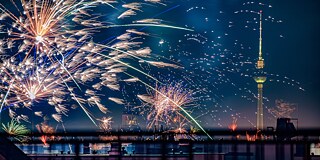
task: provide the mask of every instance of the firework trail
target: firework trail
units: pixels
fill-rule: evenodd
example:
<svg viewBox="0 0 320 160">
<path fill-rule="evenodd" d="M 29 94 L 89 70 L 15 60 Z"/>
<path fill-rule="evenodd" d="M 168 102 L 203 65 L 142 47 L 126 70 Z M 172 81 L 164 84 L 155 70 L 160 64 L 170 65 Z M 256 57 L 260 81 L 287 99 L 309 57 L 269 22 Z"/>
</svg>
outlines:
<svg viewBox="0 0 320 160">
<path fill-rule="evenodd" d="M 275 25 L 280 25 L 283 21 L 267 14 L 273 9 L 272 5 L 254 2 L 247 2 L 242 4 L 237 5 L 235 10 L 231 11 L 227 11 L 217 10 L 216 19 L 207 13 L 207 6 L 193 6 L 186 10 L 186 15 L 192 17 L 197 14 L 197 20 L 190 18 L 190 22 L 184 25 L 189 28 L 193 28 L 194 32 L 185 32 L 177 39 L 164 35 L 159 38 L 158 49 L 160 54 L 156 55 L 155 58 L 164 59 L 161 63 L 157 62 L 140 60 L 140 66 L 145 71 L 162 82 L 166 82 L 161 79 L 178 79 L 184 81 L 194 90 L 198 90 L 197 103 L 199 106 L 192 114 L 202 125 L 209 128 L 216 127 L 228 127 L 231 121 L 224 118 L 231 116 L 237 119 L 237 121 L 231 120 L 232 128 L 243 127 L 255 127 L 255 122 L 251 120 L 250 116 L 256 113 L 243 113 L 240 109 L 236 111 L 237 106 L 231 106 L 226 98 L 239 101 L 245 101 L 250 106 L 255 106 L 257 97 L 256 90 L 256 83 L 252 80 L 257 74 L 255 66 L 258 50 L 258 46 L 252 44 L 258 45 L 259 35 L 259 24 L 260 10 L 266 11 L 263 17 L 263 23 Z M 280 83 L 299 90 L 304 91 L 300 83 L 292 78 L 278 74 L 264 71 L 263 74 L 269 78 L 267 82 L 272 85 Z M 143 85 L 135 84 L 135 91 L 123 91 L 123 94 L 129 98 L 139 90 L 143 88 L 147 87 L 156 92 L 157 88 L 149 85 L 151 82 L 143 79 Z M 152 102 L 149 97 L 141 93 L 138 100 L 127 102 L 130 104 L 128 108 L 140 105 L 140 100 Z M 155 24 L 164 22 L 154 17 L 133 22 L 146 22 Z M 130 82 L 137 82 L 142 80 L 131 75 L 130 78 L 122 81 L 133 86 Z M 264 107 L 272 114 L 268 106 L 271 101 L 268 97 L 264 97 Z M 284 38 L 283 33 L 274 32 L 268 35 L 277 38 Z M 244 32 L 244 36 L 239 36 L 239 29 Z M 137 113 L 143 112 L 143 109 L 137 109 Z M 256 35 L 248 39 L 249 34 Z M 266 50 L 266 56 L 268 56 L 268 50 Z M 255 111 L 251 107 L 250 111 Z M 238 125 L 243 123 L 245 126 Z"/>
<path fill-rule="evenodd" d="M 99 70 L 95 70 L 89 68 L 83 72 L 78 68 L 82 61 L 72 62 L 77 59 L 67 59 L 67 61 L 71 63 L 66 63 L 68 70 L 62 67 L 60 63 L 41 63 L 41 59 L 36 61 L 31 58 L 26 59 L 25 61 L 20 63 L 15 61 L 13 57 L 4 61 L 1 65 L 2 70 L 0 72 L 1 78 L 1 90 L 7 91 L 6 96 L 1 95 L 4 105 L 11 106 L 9 109 L 9 114 L 11 118 L 16 119 L 20 117 L 14 112 L 19 108 L 27 108 L 32 109 L 32 105 L 45 101 L 54 108 L 57 114 L 52 114 L 52 118 L 58 122 L 62 122 L 61 115 L 67 115 L 68 109 L 64 103 L 67 98 L 73 99 L 78 102 L 81 107 L 83 103 L 93 104 L 97 105 L 100 110 L 104 111 L 105 107 L 100 103 L 101 99 L 94 95 L 88 95 L 92 97 L 85 100 L 75 95 L 74 88 L 69 87 L 66 83 L 73 83 L 73 78 L 82 83 L 88 81 L 89 77 L 87 76 L 94 76 L 99 73 Z M 36 111 L 34 115 L 42 116 L 42 111 Z M 94 122 L 86 108 L 84 110 L 93 122 Z M 67 70 L 72 71 L 72 78 L 69 77 L 70 72 L 66 73 Z M 91 70 L 91 73 L 83 75 L 87 70 Z"/>
<path fill-rule="evenodd" d="M 1 34 L 4 38 L 0 41 L 1 46 L 0 50 L 2 54 L 0 75 L 2 76 L 0 90 L 7 94 L 1 94 L 1 112 L 4 106 L 8 107 L 10 117 L 20 122 L 22 120 L 28 122 L 28 116 L 16 114 L 19 108 L 25 108 L 32 109 L 34 105 L 44 102 L 52 106 L 56 113 L 51 114 L 52 118 L 58 122 L 62 122 L 62 115 L 68 116 L 69 107 L 66 102 L 71 98 L 81 108 L 92 122 L 97 126 L 96 121 L 104 122 L 107 118 L 101 119 L 94 116 L 87 107 L 96 106 L 102 113 L 107 113 L 109 109 L 102 104 L 99 92 L 105 87 L 111 90 L 120 90 L 120 85 L 117 75 L 123 73 L 128 69 L 134 70 L 146 77 L 160 83 L 157 79 L 125 61 L 127 59 L 135 59 L 139 63 L 146 63 L 158 67 L 166 67 L 181 68 L 178 65 L 155 61 L 151 56 L 151 49 L 147 47 L 141 47 L 143 43 L 141 36 L 149 36 L 149 34 L 133 29 L 127 29 L 125 33 L 118 36 L 107 44 L 99 44 L 92 40 L 95 33 L 103 29 L 118 27 L 159 27 L 190 31 L 190 29 L 163 24 L 160 19 L 149 19 L 135 20 L 127 24 L 115 24 L 111 22 L 100 22 L 102 15 L 93 14 L 91 8 L 98 7 L 102 4 L 118 11 L 115 5 L 119 1 L 111 0 L 104 1 L 98 0 L 91 1 L 87 0 L 62 0 L 52 1 L 22 0 L 20 1 L 11 1 L 14 7 L 9 9 L 5 4 L 0 4 L 1 15 L 0 20 L 1 28 Z M 149 3 L 164 5 L 161 0 L 149 0 L 142 3 L 130 3 L 124 4 L 120 7 L 128 9 L 119 15 L 118 19 L 132 17 L 143 11 L 143 6 Z M 118 104 L 124 104 L 124 100 L 110 96 L 108 99 Z M 43 111 L 34 111 L 35 116 L 44 117 Z M 136 82 L 135 78 L 124 80 L 126 82 Z M 84 92 L 81 86 L 89 86 Z"/>
<path fill-rule="evenodd" d="M 186 10 L 186 15 L 192 17 L 196 14 L 198 19 L 189 18 L 190 22 L 184 25 L 194 30 L 194 32 L 182 32 L 180 38 L 176 39 L 165 35 L 159 38 L 158 51 L 163 54 L 156 55 L 156 58 L 165 59 L 165 61 L 153 63 L 153 61 L 141 61 L 140 67 L 148 71 L 147 73 L 163 82 L 165 82 L 161 79 L 178 79 L 187 83 L 194 90 L 198 90 L 197 103 L 198 105 L 192 115 L 202 125 L 209 128 L 216 127 L 228 127 L 230 123 L 224 117 L 232 116 L 237 119 L 237 124 L 233 121 L 238 127 L 242 127 L 238 124 L 246 124 L 243 127 L 254 127 L 255 123 L 251 120 L 250 113 L 244 113 L 240 110 L 236 110 L 237 106 L 231 106 L 225 98 L 248 102 L 248 106 L 255 106 L 257 97 L 256 90 L 256 83 L 252 80 L 257 74 L 255 66 L 258 50 L 258 46 L 251 46 L 247 36 L 239 37 L 239 28 L 246 33 L 254 34 L 258 36 L 250 38 L 254 44 L 258 44 L 259 36 L 259 12 L 261 9 L 267 11 L 263 16 L 263 23 L 275 25 L 280 25 L 283 21 L 267 14 L 273 9 L 272 5 L 253 2 L 247 2 L 242 4 L 237 5 L 235 10 L 231 11 L 227 11 L 217 10 L 216 19 L 209 15 L 207 6 L 196 6 L 198 3 Z M 264 75 L 268 77 L 268 83 L 281 83 L 295 88 L 304 91 L 300 83 L 293 79 L 279 74 L 264 71 Z M 142 92 L 137 100 L 128 102 L 131 107 L 139 106 L 140 100 L 149 100 Z M 145 19 L 139 22 L 151 22 L 156 24 L 162 21 L 153 17 L 150 19 Z M 141 80 L 133 76 L 129 79 L 123 81 L 127 83 L 140 81 Z M 283 38 L 283 33 L 273 32 L 271 36 L 275 36 L 274 38 Z M 263 97 L 265 102 L 264 106 L 269 111 L 268 106 L 270 102 L 269 97 Z M 152 86 L 143 84 L 137 85 L 135 91 L 145 87 L 152 88 Z M 123 94 L 127 96 L 126 101 L 133 94 L 129 91 L 123 91 Z M 144 82 L 153 83 L 143 79 Z M 143 108 L 137 111 L 139 114 Z M 269 52 L 266 48 L 265 53 Z M 170 55 L 165 57 L 162 55 Z M 166 65 L 167 61 L 169 65 Z"/>
<path fill-rule="evenodd" d="M 33 50 L 36 50 L 37 56 L 46 56 L 52 59 L 52 56 L 56 54 L 64 54 L 72 50 L 79 49 L 81 44 L 85 43 L 92 38 L 93 34 L 102 28 L 125 27 L 145 26 L 162 27 L 178 29 L 189 30 L 184 28 L 167 25 L 160 23 L 155 24 L 154 21 L 139 20 L 131 24 L 114 24 L 111 22 L 100 22 L 101 16 L 97 16 L 89 9 L 100 6 L 102 4 L 116 8 L 112 5 L 118 2 L 116 1 L 106 1 L 96 0 L 92 1 L 86 0 L 59 0 L 55 1 L 47 0 L 40 1 L 34 0 L 21 0 L 21 2 L 12 1 L 13 6 L 15 6 L 15 10 L 9 10 L 2 4 L 0 4 L 0 10 L 2 13 L 0 18 L 1 26 L 1 31 L 6 37 L 0 41 L 1 45 L 0 51 L 16 49 L 16 53 L 26 58 L 29 57 Z M 137 14 L 128 14 L 129 10 L 131 13 L 142 12 L 142 3 L 132 3 L 122 5 L 122 8 L 129 9 L 123 13 L 118 18 L 130 17 Z"/>
<path fill-rule="evenodd" d="M 0 9 L 2 12 L 1 25 L 2 23 L 2 32 L 6 33 L 7 37 L 3 43 L 7 48 L 5 49 L 11 49 L 15 48 L 17 50 L 17 54 L 25 54 L 26 59 L 34 48 L 40 56 L 46 55 L 50 57 L 57 52 L 57 48 L 59 48 L 59 52 L 64 52 L 76 48 L 77 43 L 84 42 L 93 34 L 89 31 L 90 27 L 102 25 L 102 23 L 95 20 L 86 20 L 84 16 L 89 16 L 85 9 L 101 3 L 98 1 L 90 3 L 84 1 L 66 0 L 68 1 L 61 0 L 55 1 L 43 0 L 45 1 L 27 0 L 22 0 L 19 2 L 12 1 L 12 3 L 15 7 L 16 10 L 9 10 L 2 4 L 0 4 Z M 82 29 L 74 29 L 74 23 L 85 27 Z M 72 18 L 71 22 L 67 24 L 67 19 L 68 17 Z M 9 23 L 11 19 L 12 23 Z"/>
<path fill-rule="evenodd" d="M 252 78 L 257 75 L 255 64 L 258 51 L 258 47 L 251 46 L 247 36 L 239 37 L 239 29 L 244 32 L 254 33 L 258 36 L 252 41 L 258 44 L 259 10 L 266 10 L 266 13 L 272 9 L 272 5 L 253 2 L 247 2 L 235 7 L 237 9 L 233 12 L 218 10 L 215 18 L 209 15 L 207 6 L 193 6 L 186 10 L 186 15 L 192 16 L 197 13 L 198 17 L 197 24 L 192 19 L 186 26 L 195 30 L 195 32 L 188 33 L 182 36 L 183 38 L 176 40 L 164 37 L 159 42 L 159 49 L 164 53 L 179 53 L 169 57 L 170 59 L 182 64 L 184 71 L 168 70 L 171 74 L 163 74 L 163 76 L 177 77 L 191 83 L 193 88 L 202 88 L 201 98 L 198 102 L 202 106 L 198 113 L 193 114 L 202 116 L 201 120 L 206 121 L 204 124 L 209 127 L 222 126 L 229 127 L 223 117 L 236 116 L 238 121 L 243 121 L 254 128 L 254 124 L 249 118 L 248 113 L 242 113 L 240 110 L 236 111 L 234 106 L 230 106 L 225 100 L 226 97 L 234 99 L 243 99 L 248 102 L 254 104 L 256 103 L 256 97 L 255 84 Z M 299 82 L 286 76 L 281 75 L 264 71 L 264 73 L 269 79 L 268 81 L 272 83 L 281 83 L 295 88 L 304 91 Z M 272 16 L 265 14 L 263 17 L 263 23 L 269 23 L 276 25 L 281 24 L 283 21 Z M 272 36 L 277 36 L 274 38 L 283 38 L 283 33 L 273 33 Z M 270 101 L 268 97 L 264 97 L 265 105 L 267 109 Z M 212 119 L 215 124 L 212 124 Z"/>
</svg>

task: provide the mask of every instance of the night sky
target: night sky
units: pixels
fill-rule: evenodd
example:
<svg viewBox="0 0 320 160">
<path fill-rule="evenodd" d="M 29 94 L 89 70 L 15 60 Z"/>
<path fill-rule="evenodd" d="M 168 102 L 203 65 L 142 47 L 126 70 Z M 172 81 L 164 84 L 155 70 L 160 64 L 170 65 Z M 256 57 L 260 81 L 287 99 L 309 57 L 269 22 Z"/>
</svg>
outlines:
<svg viewBox="0 0 320 160">
<path fill-rule="evenodd" d="M 171 29 L 149 27 L 143 28 L 137 28 L 152 35 L 144 39 L 144 46 L 150 46 L 153 51 L 155 59 L 166 62 L 173 62 L 182 66 L 184 69 L 165 68 L 157 68 L 136 62 L 135 65 L 161 81 L 168 83 L 182 82 L 188 88 L 196 92 L 194 95 L 196 99 L 194 108 L 187 108 L 193 111 L 192 115 L 197 118 L 201 125 L 207 128 L 226 128 L 235 118 L 239 128 L 254 128 L 255 120 L 256 103 L 255 95 L 257 91 L 255 82 L 252 77 L 256 75 L 255 63 L 258 57 L 259 14 L 250 12 L 263 10 L 263 51 L 265 63 L 265 74 L 269 80 L 264 84 L 265 108 L 265 126 L 275 126 L 276 117 L 269 113 L 267 109 L 274 109 L 276 100 L 282 100 L 291 104 L 295 109 L 291 116 L 299 119 L 299 128 L 309 128 L 319 127 L 320 100 L 319 53 L 320 20 L 318 16 L 320 12 L 320 3 L 313 0 L 275 0 L 256 2 L 252 3 L 247 1 L 237 0 L 169 0 L 166 6 L 148 7 L 132 19 L 145 18 L 160 18 L 167 24 L 193 29 L 194 31 L 186 31 Z M 131 84 L 121 83 L 121 91 L 102 90 L 105 95 L 122 98 L 126 101 L 126 106 L 120 105 L 110 102 L 105 102 L 111 112 L 106 115 L 113 117 L 112 128 L 117 129 L 121 123 L 121 114 L 125 111 L 131 110 L 130 112 L 140 115 L 140 125 L 145 126 L 144 116 L 133 107 L 141 105 L 141 101 L 135 96 L 149 92 L 143 84 Z M 77 109 L 69 111 L 68 116 L 62 118 L 67 129 L 99 130 L 89 120 L 81 110 Z M 103 29 L 92 37 L 94 42 L 108 43 L 108 37 L 119 36 L 128 28 Z M 112 9 L 105 11 L 97 7 L 94 11 L 102 15 L 107 20 L 116 23 L 125 23 L 128 21 L 115 19 L 122 12 Z M 157 84 L 131 70 L 127 71 L 154 86 Z M 34 104 L 34 108 L 46 107 L 44 103 Z M 99 118 L 104 115 L 93 109 L 93 113 Z M 8 119 L 7 112 L 3 112 L 2 116 Z M 33 123 L 39 123 L 41 119 L 35 119 Z M 129 78 L 124 75 L 120 75 L 121 78 Z M 50 124 L 57 124 L 53 120 Z M 71 100 L 67 103 L 73 104 Z M 2 0 L 1 3 L 7 3 Z"/>
</svg>

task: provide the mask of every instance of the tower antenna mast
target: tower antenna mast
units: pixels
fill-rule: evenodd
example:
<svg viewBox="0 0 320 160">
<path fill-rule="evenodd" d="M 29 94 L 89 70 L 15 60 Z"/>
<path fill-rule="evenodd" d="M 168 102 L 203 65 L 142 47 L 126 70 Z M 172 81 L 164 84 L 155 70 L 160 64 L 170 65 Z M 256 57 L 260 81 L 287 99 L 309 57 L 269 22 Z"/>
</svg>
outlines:
<svg viewBox="0 0 320 160">
<path fill-rule="evenodd" d="M 258 91 L 257 98 L 257 124 L 256 126 L 257 130 L 263 130 L 264 125 L 263 118 L 263 83 L 266 81 L 267 77 L 258 75 L 260 76 L 258 76 L 254 77 L 254 79 L 257 84 Z M 262 56 L 262 11 L 259 12 L 260 16 L 260 27 L 259 48 L 259 55 L 256 67 L 258 70 L 262 70 L 264 67 L 264 60 Z"/>
</svg>

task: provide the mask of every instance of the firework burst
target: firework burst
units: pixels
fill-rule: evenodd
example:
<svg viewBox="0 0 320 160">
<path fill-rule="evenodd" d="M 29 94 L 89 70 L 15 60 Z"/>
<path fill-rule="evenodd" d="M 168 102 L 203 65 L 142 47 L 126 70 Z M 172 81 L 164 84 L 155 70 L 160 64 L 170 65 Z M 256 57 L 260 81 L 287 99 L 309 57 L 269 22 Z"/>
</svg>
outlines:
<svg viewBox="0 0 320 160">
<path fill-rule="evenodd" d="M 7 49 L 12 49 L 17 45 L 18 53 L 26 53 L 26 58 L 31 53 L 33 49 L 36 49 L 38 54 L 45 54 L 50 56 L 57 51 L 58 47 L 60 52 L 67 51 L 76 48 L 77 43 L 81 43 L 87 40 L 92 34 L 90 31 L 90 27 L 102 26 L 103 24 L 95 20 L 96 19 L 86 12 L 86 9 L 102 3 L 102 1 L 93 1 L 61 0 L 54 1 L 48 0 L 39 1 L 35 0 L 22 0 L 19 2 L 11 1 L 16 10 L 9 10 L 2 4 L 0 4 L 0 10 L 2 11 L 1 24 L 3 24 L 2 28 L 2 32 L 7 34 L 7 38 L 5 42 Z M 81 29 L 74 29 L 80 26 Z M 13 23 L 7 23 L 11 21 Z"/>
<path fill-rule="evenodd" d="M 37 130 L 42 134 L 44 134 L 44 135 L 40 137 L 40 140 L 43 142 L 44 146 L 48 146 L 47 141 L 49 140 L 51 141 L 55 139 L 55 137 L 53 136 L 48 136 L 45 134 L 51 134 L 55 133 L 55 129 L 54 128 L 50 126 L 45 123 L 41 123 L 41 124 L 36 125 Z"/>
<path fill-rule="evenodd" d="M 159 92 L 149 92 L 149 95 L 138 95 L 138 97 L 144 104 L 140 107 L 147 108 L 143 112 L 147 111 L 147 118 L 148 122 L 147 128 L 151 128 L 155 125 L 164 124 L 168 126 L 172 125 L 172 124 L 177 122 L 178 119 L 187 119 L 181 112 L 181 107 L 187 108 L 193 106 L 194 99 L 192 90 L 188 90 L 180 83 L 175 83 L 177 84 L 171 83 L 173 84 L 166 85 L 156 86 L 156 90 Z"/>
<path fill-rule="evenodd" d="M 88 42 L 99 29 L 107 28 L 120 27 L 149 26 L 174 28 L 179 29 L 186 29 L 184 28 L 171 26 L 160 23 L 156 23 L 153 21 L 148 21 L 142 20 L 134 21 L 130 24 L 115 24 L 112 22 L 101 22 L 103 15 L 96 16 L 98 15 L 92 12 L 91 8 L 107 6 L 116 9 L 113 5 L 114 4 L 119 2 L 115 0 L 108 0 L 104 1 L 98 0 L 55 0 L 57 1 L 47 0 L 40 1 L 34 0 L 21 0 L 20 2 L 16 1 L 11 1 L 15 9 L 9 9 L 0 3 L 0 12 L 1 10 L 0 25 L 1 32 L 6 37 L 0 41 L 1 46 L 0 51 L 16 49 L 16 55 L 22 53 L 22 57 L 27 58 L 34 49 L 39 56 L 45 56 L 52 58 L 51 56 L 59 54 L 64 54 L 70 51 L 80 48 L 83 44 Z M 117 19 L 125 18 L 137 15 L 137 12 L 143 12 L 142 8 L 142 4 L 149 3 L 159 3 L 162 1 L 148 1 L 144 3 L 135 2 L 122 5 L 121 7 L 127 10 L 122 13 Z M 119 40 L 127 40 L 132 36 L 128 33 L 118 37 Z M 136 34 L 147 34 L 130 29 L 129 32 Z M 95 48 L 94 52 L 98 52 L 102 50 Z M 113 48 L 120 49 L 119 45 Z M 124 47 L 126 44 L 122 44 Z"/>
<path fill-rule="evenodd" d="M 2 97 L 0 112 L 5 107 L 9 109 L 9 114 L 12 119 L 29 122 L 27 115 L 17 114 L 18 108 L 27 108 L 32 109 L 34 105 L 45 102 L 54 108 L 55 113 L 51 114 L 52 118 L 58 122 L 62 122 L 62 115 L 68 116 L 69 106 L 64 102 L 72 100 L 82 109 L 91 121 L 97 126 L 96 121 L 105 121 L 92 114 L 88 107 L 95 106 L 103 113 L 108 113 L 108 108 L 103 105 L 100 93 L 104 87 L 110 90 L 120 90 L 118 74 L 126 73 L 127 69 L 133 70 L 146 77 L 158 82 L 156 78 L 135 67 L 125 60 L 133 59 L 140 63 L 145 63 L 159 67 L 170 67 L 179 68 L 179 66 L 161 62 L 154 61 L 151 55 L 152 50 L 148 47 L 143 47 L 142 36 L 150 35 L 132 28 L 141 26 L 160 27 L 187 30 L 189 29 L 162 24 L 162 20 L 150 19 L 136 20 L 128 24 L 115 24 L 111 22 L 100 22 L 100 18 L 105 15 L 98 15 L 89 8 L 106 6 L 115 9 L 118 8 L 112 5 L 119 2 L 114 0 L 96 0 L 92 1 L 86 0 L 58 0 L 54 1 L 48 0 L 41 1 L 33 0 L 21 0 L 20 2 L 11 1 L 14 7 L 9 9 L 4 5 L 0 3 L 1 18 L 0 16 L 1 33 L 4 38 L 0 42 L 1 46 L 0 50 L 6 57 L 1 59 L 1 85 Z M 115 27 L 133 27 L 126 30 L 126 32 L 114 38 L 107 44 L 97 43 L 92 40 L 94 34 L 101 30 Z M 120 19 L 133 16 L 142 11 L 142 7 L 149 3 L 153 4 L 163 4 L 161 0 L 155 1 L 146 1 L 142 3 L 127 3 L 120 7 L 127 9 L 117 17 Z M 108 100 L 123 105 L 125 101 L 111 96 Z M 42 111 L 34 111 L 35 115 L 41 117 L 46 113 Z M 126 82 L 135 82 L 135 79 L 127 79 Z M 111 127 L 107 126 L 99 126 L 105 129 Z M 81 89 L 83 85 L 86 90 Z"/>
<path fill-rule="evenodd" d="M 2 102 L 1 109 L 5 106 L 10 106 L 9 111 L 10 117 L 14 119 L 21 119 L 19 115 L 14 111 L 20 108 L 27 108 L 32 109 L 32 105 L 45 101 L 50 105 L 54 107 L 56 114 L 52 114 L 52 118 L 59 122 L 62 122 L 61 115 L 67 115 L 68 109 L 64 103 L 66 98 L 74 99 L 83 109 L 91 119 L 92 119 L 87 110 L 83 105 L 85 103 L 97 105 L 100 110 L 105 111 L 105 107 L 100 102 L 100 98 L 88 93 L 91 97 L 86 100 L 84 100 L 74 93 L 74 88 L 69 85 L 73 84 L 74 80 L 81 82 L 87 81 L 90 78 L 82 78 L 85 71 L 81 72 L 77 66 L 84 62 L 78 60 L 78 63 L 72 63 L 72 59 L 65 59 L 70 63 L 63 64 L 59 61 L 55 63 L 48 62 L 48 63 L 43 62 L 43 59 L 34 60 L 31 58 L 26 59 L 24 62 L 18 63 L 12 57 L 8 60 L 5 60 L 1 65 L 0 75 L 4 78 L 1 79 L 1 90 L 5 91 L 6 94 L 1 94 Z M 86 68 L 92 71 L 92 74 L 87 74 L 84 76 L 94 76 L 93 74 L 99 73 L 99 70 L 94 71 L 94 69 Z M 43 115 L 41 111 L 36 111 L 35 115 L 39 116 Z M 21 120 L 27 121 L 27 117 Z"/>
<path fill-rule="evenodd" d="M 26 135 L 27 133 L 28 135 L 29 131 L 25 125 L 21 124 L 14 120 L 11 120 L 11 121 L 6 124 L 8 125 L 2 124 L 2 128 L 5 132 L 11 136 L 12 136 L 17 140 L 22 142 L 27 140 L 28 139 Z"/>
<path fill-rule="evenodd" d="M 112 129 L 111 126 L 112 121 L 112 117 L 103 117 L 102 119 L 98 119 L 100 122 L 99 127 L 105 131 L 110 131 Z"/>
<path fill-rule="evenodd" d="M 227 127 L 233 131 L 235 131 L 237 128 L 237 118 L 236 117 L 232 117 L 232 123 Z"/>
<path fill-rule="evenodd" d="M 268 111 L 275 117 L 273 118 L 291 118 L 292 116 L 292 114 L 296 109 L 297 104 L 293 104 L 293 103 L 286 102 L 283 100 L 276 100 L 275 103 L 276 106 L 274 108 L 270 108 Z"/>
</svg>

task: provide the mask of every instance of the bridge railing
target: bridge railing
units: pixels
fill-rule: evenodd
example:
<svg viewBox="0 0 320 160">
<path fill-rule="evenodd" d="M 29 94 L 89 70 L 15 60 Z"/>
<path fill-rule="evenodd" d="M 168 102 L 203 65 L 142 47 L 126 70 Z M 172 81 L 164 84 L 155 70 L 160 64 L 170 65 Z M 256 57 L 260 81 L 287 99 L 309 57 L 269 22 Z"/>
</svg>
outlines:
<svg viewBox="0 0 320 160">
<path fill-rule="evenodd" d="M 151 159 L 168 159 L 172 158 L 179 159 L 236 159 L 258 160 L 271 159 L 283 160 L 290 159 L 310 159 L 317 158 L 317 147 L 320 147 L 320 130 L 302 130 L 295 132 L 294 137 L 280 139 L 278 135 L 283 135 L 283 133 L 279 133 L 272 131 L 262 131 L 257 134 L 255 131 L 241 130 L 236 131 L 224 130 L 207 131 L 214 138 L 211 139 L 203 133 L 190 134 L 186 133 L 140 132 L 76 132 L 48 134 L 38 133 L 31 133 L 27 135 L 28 140 L 23 142 L 17 140 L 12 136 L 4 134 L 33 159 L 37 159 L 39 157 L 43 157 L 40 159 L 52 159 L 54 155 L 56 159 L 70 157 L 79 160 L 84 157 L 94 159 L 98 157 L 113 157 L 117 159 L 138 159 L 142 157 L 148 157 Z"/>
</svg>

